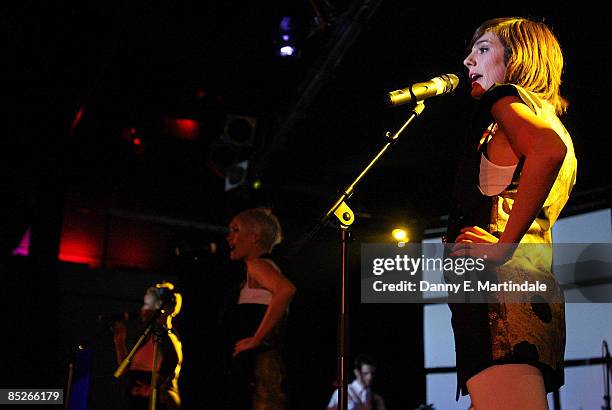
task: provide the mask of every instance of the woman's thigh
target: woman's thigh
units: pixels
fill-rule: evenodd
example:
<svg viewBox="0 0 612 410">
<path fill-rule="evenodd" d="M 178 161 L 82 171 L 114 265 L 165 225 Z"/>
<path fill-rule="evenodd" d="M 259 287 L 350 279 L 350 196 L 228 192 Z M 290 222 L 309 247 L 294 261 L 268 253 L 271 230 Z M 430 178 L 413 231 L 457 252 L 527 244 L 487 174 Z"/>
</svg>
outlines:
<svg viewBox="0 0 612 410">
<path fill-rule="evenodd" d="M 507 364 L 492 366 L 478 373 L 467 381 L 467 386 L 474 410 L 503 410 L 507 409 L 536 410 L 544 410 L 548 409 L 543 377 L 540 371 L 535 367 L 525 364 Z"/>
</svg>

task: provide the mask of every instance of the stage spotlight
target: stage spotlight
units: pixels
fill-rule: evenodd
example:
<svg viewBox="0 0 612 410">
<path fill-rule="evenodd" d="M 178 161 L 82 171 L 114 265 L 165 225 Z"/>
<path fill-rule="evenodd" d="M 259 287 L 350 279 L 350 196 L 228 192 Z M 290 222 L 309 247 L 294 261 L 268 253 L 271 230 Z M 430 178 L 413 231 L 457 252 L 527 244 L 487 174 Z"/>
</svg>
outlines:
<svg viewBox="0 0 612 410">
<path fill-rule="evenodd" d="M 286 16 L 280 20 L 278 38 L 276 41 L 276 55 L 283 57 L 297 57 L 299 53 L 297 51 L 295 39 L 296 39 L 295 32 L 295 26 L 294 17 Z"/>
<path fill-rule="evenodd" d="M 250 147 L 254 144 L 257 120 L 253 117 L 234 114 L 227 114 L 225 123 L 224 132 L 222 136 L 222 141 L 239 147 Z"/>
<path fill-rule="evenodd" d="M 245 160 L 234 164 L 227 169 L 225 175 L 225 190 L 226 192 L 235 188 L 241 185 L 245 182 L 247 176 L 248 166 L 248 160 Z"/>
<path fill-rule="evenodd" d="M 287 45 L 280 48 L 279 52 L 280 54 L 280 56 L 291 56 L 294 54 L 295 50 L 295 48 Z"/>
<path fill-rule="evenodd" d="M 168 136 L 173 138 L 196 141 L 200 139 L 200 123 L 197 119 L 173 117 L 165 116 L 164 119 L 165 130 Z"/>
<path fill-rule="evenodd" d="M 409 241 L 409 238 L 408 233 L 405 229 L 401 228 L 395 228 L 397 229 L 393 229 L 391 234 L 395 241 L 397 241 L 398 245 L 398 246 L 402 246 Z"/>
<path fill-rule="evenodd" d="M 135 127 L 126 128 L 121 131 L 121 137 L 130 143 L 132 147 L 133 152 L 139 155 L 144 152 L 144 140 L 142 136 L 138 130 Z"/>
</svg>

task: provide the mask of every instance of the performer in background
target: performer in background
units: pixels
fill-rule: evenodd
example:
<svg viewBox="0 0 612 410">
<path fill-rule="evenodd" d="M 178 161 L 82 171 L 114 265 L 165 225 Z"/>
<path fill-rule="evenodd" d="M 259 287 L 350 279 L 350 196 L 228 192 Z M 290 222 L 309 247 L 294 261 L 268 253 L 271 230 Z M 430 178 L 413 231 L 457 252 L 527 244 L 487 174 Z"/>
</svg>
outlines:
<svg viewBox="0 0 612 410">
<path fill-rule="evenodd" d="M 354 360 L 354 368 L 355 380 L 347 387 L 348 399 L 348 410 L 385 410 L 384 401 L 380 395 L 372 391 L 372 385 L 375 377 L 376 365 L 373 359 L 360 355 Z M 327 406 L 327 410 L 338 410 L 338 397 L 339 391 L 337 388 L 332 395 L 330 400 Z"/>
<path fill-rule="evenodd" d="M 284 367 L 282 359 L 282 329 L 289 305 L 296 291 L 295 287 L 281 272 L 279 268 L 270 257 L 270 252 L 281 240 L 281 227 L 277 218 L 268 209 L 256 208 L 242 211 L 231 220 L 227 239 L 230 249 L 230 260 L 243 262 L 246 269 L 246 277 L 241 287 L 239 296 L 230 313 L 227 326 L 231 354 L 230 375 L 230 387 L 226 402 L 227 410 L 257 409 L 276 410 L 285 408 L 287 399 Z"/>
<path fill-rule="evenodd" d="M 141 308 L 141 319 L 146 326 L 152 323 L 152 330 L 136 351 L 130 362 L 127 372 L 125 373 L 126 383 L 123 399 L 124 408 L 132 410 L 141 409 L 148 409 L 152 390 L 151 379 L 155 360 L 154 349 L 154 344 L 157 340 L 159 344 L 156 371 L 158 375 L 158 390 L 157 409 L 180 409 L 181 403 L 178 386 L 178 380 L 182 362 L 182 350 L 180 340 L 172 324 L 172 320 L 180 311 L 182 301 L 180 293 L 176 292 L 173 284 L 165 281 L 148 288 L 144 296 L 144 302 Z M 114 341 L 117 361 L 120 365 L 129 353 L 126 346 L 126 326 L 122 320 L 114 324 Z"/>
<path fill-rule="evenodd" d="M 556 287 L 554 300 L 540 300 L 535 303 L 512 303 L 450 304 L 455 339 L 458 385 L 463 395 L 469 393 L 475 410 L 532 409 L 547 409 L 546 393 L 559 388 L 564 382 L 563 360 L 565 344 L 565 329 L 563 296 L 551 272 L 551 260 L 547 257 L 520 257 L 495 243 L 551 243 L 551 229 L 568 199 L 576 178 L 576 160 L 570 136 L 558 117 L 566 111 L 567 103 L 560 95 L 563 55 L 557 39 L 545 24 L 522 18 L 497 18 L 485 22 L 474 32 L 465 61 L 471 86 L 471 96 L 479 101 L 480 111 L 457 180 L 446 242 L 454 242 L 453 253 L 483 258 L 486 251 L 488 261 L 495 264 L 498 278 L 522 272 Z"/>
</svg>

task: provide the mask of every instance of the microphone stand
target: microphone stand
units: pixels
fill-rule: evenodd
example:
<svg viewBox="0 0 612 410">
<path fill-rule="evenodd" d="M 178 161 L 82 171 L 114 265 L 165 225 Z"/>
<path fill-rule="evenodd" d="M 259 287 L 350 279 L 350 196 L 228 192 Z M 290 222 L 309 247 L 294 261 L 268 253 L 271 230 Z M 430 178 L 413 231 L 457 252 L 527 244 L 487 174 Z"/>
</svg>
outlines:
<svg viewBox="0 0 612 410">
<path fill-rule="evenodd" d="M 159 361 L 161 338 L 161 332 L 159 328 L 153 333 L 154 346 L 154 350 L 153 354 L 154 358 L 153 363 L 151 379 L 151 395 L 149 401 L 149 410 L 155 410 L 157 405 L 157 399 L 158 387 L 157 389 L 159 374 L 157 368 Z"/>
<path fill-rule="evenodd" d="M 332 215 L 336 217 L 339 223 L 341 247 L 341 283 L 340 304 L 338 322 L 337 369 L 338 373 L 338 410 L 348 410 L 348 386 L 346 382 L 346 377 L 349 372 L 347 358 L 348 312 L 348 288 L 347 283 L 348 247 L 350 236 L 350 227 L 355 219 L 354 213 L 345 202 L 353 194 L 356 186 L 365 176 L 386 151 L 398 140 L 400 135 L 414 119 L 422 113 L 425 107 L 423 101 L 419 100 L 411 111 L 411 116 L 392 137 L 389 132 L 385 133 L 387 142 L 355 179 L 341 192 L 340 196 L 300 243 L 302 245 L 310 239 L 328 222 Z"/>
<path fill-rule="evenodd" d="M 149 321 L 145 329 L 131 350 L 118 367 L 114 374 L 114 378 L 120 378 L 125 372 L 136 352 L 152 332 L 154 332 L 154 361 L 152 369 L 151 386 L 151 396 L 149 402 L 149 410 L 155 410 L 156 406 L 157 382 L 157 372 L 156 368 L 158 361 L 159 350 L 158 345 L 160 341 L 159 335 L 156 336 L 156 331 L 153 329 L 158 325 L 157 320 L 162 312 L 162 308 L 155 311 L 154 316 Z"/>
<path fill-rule="evenodd" d="M 82 355 L 86 355 L 88 351 L 91 352 L 91 348 L 87 346 L 100 337 L 108 333 L 108 328 L 106 324 L 91 335 L 81 340 L 77 345 L 70 348 L 66 387 L 66 392 L 64 396 L 64 409 L 69 409 L 71 404 L 74 380 L 75 369 L 77 373 L 85 371 L 79 367 L 83 364 L 79 361 L 84 360 Z M 89 358 L 85 359 L 89 361 L 88 366 L 91 366 L 91 354 L 90 352 Z M 88 375 L 91 371 L 89 367 L 86 368 Z"/>
<path fill-rule="evenodd" d="M 610 375 L 612 372 L 612 362 L 610 354 L 607 343 L 604 339 L 602 346 L 604 365 L 604 397 L 603 395 L 604 402 L 604 406 L 601 407 L 602 410 L 611 410 L 611 405 L 610 398 L 611 400 L 610 391 Z"/>
</svg>

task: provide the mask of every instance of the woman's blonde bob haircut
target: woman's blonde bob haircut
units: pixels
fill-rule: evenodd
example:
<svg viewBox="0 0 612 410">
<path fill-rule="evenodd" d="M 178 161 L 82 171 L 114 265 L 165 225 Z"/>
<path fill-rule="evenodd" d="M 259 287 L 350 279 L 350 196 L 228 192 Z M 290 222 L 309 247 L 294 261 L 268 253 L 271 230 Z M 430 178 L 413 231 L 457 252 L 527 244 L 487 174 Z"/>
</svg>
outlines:
<svg viewBox="0 0 612 410">
<path fill-rule="evenodd" d="M 497 36 L 505 48 L 504 58 L 507 69 L 506 82 L 520 86 L 534 93 L 551 104 L 557 114 L 562 114 L 566 111 L 568 103 L 560 94 L 561 77 L 563 69 L 563 54 L 558 40 L 546 24 L 519 17 L 494 18 L 485 22 L 476 30 L 472 38 L 468 49 L 471 50 L 475 42 L 486 32 L 491 32 Z"/>
<path fill-rule="evenodd" d="M 244 210 L 235 216 L 248 225 L 253 229 L 260 233 L 261 236 L 260 241 L 261 245 L 268 251 L 270 251 L 278 244 L 282 241 L 282 231 L 281 226 L 276 216 L 272 213 L 271 209 L 261 207 Z"/>
</svg>

